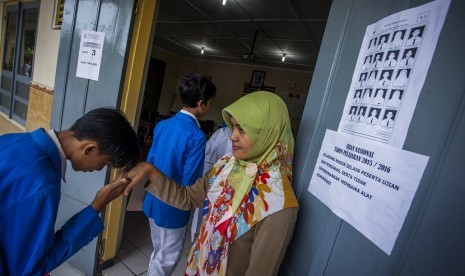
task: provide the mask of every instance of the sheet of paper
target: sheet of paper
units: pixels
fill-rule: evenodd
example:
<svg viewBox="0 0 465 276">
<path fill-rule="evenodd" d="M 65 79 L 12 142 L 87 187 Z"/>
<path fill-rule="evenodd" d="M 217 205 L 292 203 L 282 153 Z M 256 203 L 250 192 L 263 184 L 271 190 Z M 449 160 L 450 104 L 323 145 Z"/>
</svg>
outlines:
<svg viewBox="0 0 465 276">
<path fill-rule="evenodd" d="M 422 89 L 449 5 L 451 0 L 439 0 L 391 15 L 367 27 L 360 51 L 338 130 L 344 132 L 402 148 L 419 95 Z"/>
<path fill-rule="evenodd" d="M 99 77 L 103 45 L 104 43 L 105 33 L 101 32 L 89 31 L 82 31 L 81 35 L 81 39 L 78 59 L 76 76 L 82 78 L 98 81 Z"/>
<path fill-rule="evenodd" d="M 394 245 L 420 181 L 429 157 L 399 149 L 381 143 L 359 138 L 355 136 L 327 130 L 320 151 L 308 190 L 320 200 L 338 216 L 350 224 L 389 255 Z"/>
</svg>

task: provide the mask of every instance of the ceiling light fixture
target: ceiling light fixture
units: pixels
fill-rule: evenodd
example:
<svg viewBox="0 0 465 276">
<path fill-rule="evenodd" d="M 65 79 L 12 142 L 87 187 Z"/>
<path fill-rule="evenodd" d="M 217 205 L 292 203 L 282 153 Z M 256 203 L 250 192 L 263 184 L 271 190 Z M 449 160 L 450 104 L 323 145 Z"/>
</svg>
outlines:
<svg viewBox="0 0 465 276">
<path fill-rule="evenodd" d="M 201 47 L 201 54 L 204 54 L 204 47 Z"/>
<path fill-rule="evenodd" d="M 282 55 L 282 62 L 284 62 L 286 57 L 286 55 L 284 52 Z"/>
<path fill-rule="evenodd" d="M 223 0 L 222 4 L 225 5 L 226 4 L 226 0 Z"/>
</svg>

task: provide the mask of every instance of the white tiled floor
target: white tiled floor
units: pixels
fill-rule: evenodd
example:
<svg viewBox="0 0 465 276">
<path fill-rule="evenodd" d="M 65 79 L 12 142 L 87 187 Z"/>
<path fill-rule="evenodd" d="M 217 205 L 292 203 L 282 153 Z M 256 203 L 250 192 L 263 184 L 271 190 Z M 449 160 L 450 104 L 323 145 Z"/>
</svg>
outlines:
<svg viewBox="0 0 465 276">
<path fill-rule="evenodd" d="M 85 276 L 85 273 L 76 268 L 70 264 L 66 263 L 64 263 L 50 273 L 50 276 Z"/>
<path fill-rule="evenodd" d="M 142 211 L 128 211 L 126 214 L 121 245 L 116 257 L 114 265 L 102 271 L 102 276 L 123 276 L 146 275 L 150 256 L 153 249 L 150 236 L 149 224 L 147 218 Z M 172 275 L 177 276 L 184 275 L 185 269 L 187 265 L 187 255 L 191 246 L 190 239 L 190 223 L 189 221 L 183 253 L 177 267 Z M 51 272 L 51 276 L 84 276 L 85 274 L 69 264 L 65 263 Z"/>
<path fill-rule="evenodd" d="M 126 215 L 121 246 L 116 258 L 113 266 L 103 270 L 103 276 L 123 276 L 146 275 L 150 256 L 152 252 L 153 248 L 151 241 L 148 220 L 146 216 L 142 212 L 128 211 Z M 175 276 L 180 276 L 184 274 L 187 263 L 187 255 L 190 248 L 190 224 L 189 222 L 184 250 L 179 263 L 172 275 Z"/>
</svg>

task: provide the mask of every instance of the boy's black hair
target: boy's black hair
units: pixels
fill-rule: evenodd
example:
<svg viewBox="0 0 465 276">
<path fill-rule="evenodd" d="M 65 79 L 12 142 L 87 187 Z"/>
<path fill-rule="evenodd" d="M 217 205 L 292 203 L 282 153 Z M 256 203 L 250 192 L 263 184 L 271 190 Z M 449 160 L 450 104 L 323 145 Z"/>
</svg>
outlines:
<svg viewBox="0 0 465 276">
<path fill-rule="evenodd" d="M 216 94 L 216 88 L 214 84 L 202 75 L 198 73 L 192 73 L 184 75 L 179 84 L 178 88 L 180 93 L 181 101 L 183 107 L 196 107 L 197 101 L 201 100 L 206 103 L 209 99 L 213 98 Z"/>
<path fill-rule="evenodd" d="M 87 139 L 95 141 L 98 145 L 101 153 L 109 155 L 114 168 L 122 168 L 126 170 L 132 167 L 138 162 L 140 151 L 137 136 L 126 117 L 121 111 L 115 108 L 102 107 L 90 111 L 80 118 L 71 126 L 70 130 L 74 132 L 74 136 L 79 140 Z"/>
</svg>

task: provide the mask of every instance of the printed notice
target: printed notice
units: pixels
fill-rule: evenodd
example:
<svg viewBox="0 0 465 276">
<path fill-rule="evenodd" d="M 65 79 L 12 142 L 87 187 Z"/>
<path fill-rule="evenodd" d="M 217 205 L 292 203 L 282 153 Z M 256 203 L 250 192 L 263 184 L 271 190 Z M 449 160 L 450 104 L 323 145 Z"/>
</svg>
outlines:
<svg viewBox="0 0 465 276">
<path fill-rule="evenodd" d="M 327 130 L 320 151 L 308 190 L 326 205 L 338 216 L 350 224 L 388 254 L 390 254 L 399 233 L 428 161 L 428 157 L 399 149 L 377 142 L 367 140 L 343 133 Z"/>
<path fill-rule="evenodd" d="M 451 0 L 439 0 L 391 15 L 367 27 L 360 51 L 338 130 L 350 134 L 402 148 L 419 95 L 423 86 L 446 14 Z"/>
<path fill-rule="evenodd" d="M 98 81 L 100 69 L 102 53 L 103 45 L 104 41 L 105 33 L 101 32 L 89 31 L 82 31 L 81 40 L 78 59 L 76 76 L 79 77 L 93 80 Z"/>
</svg>

